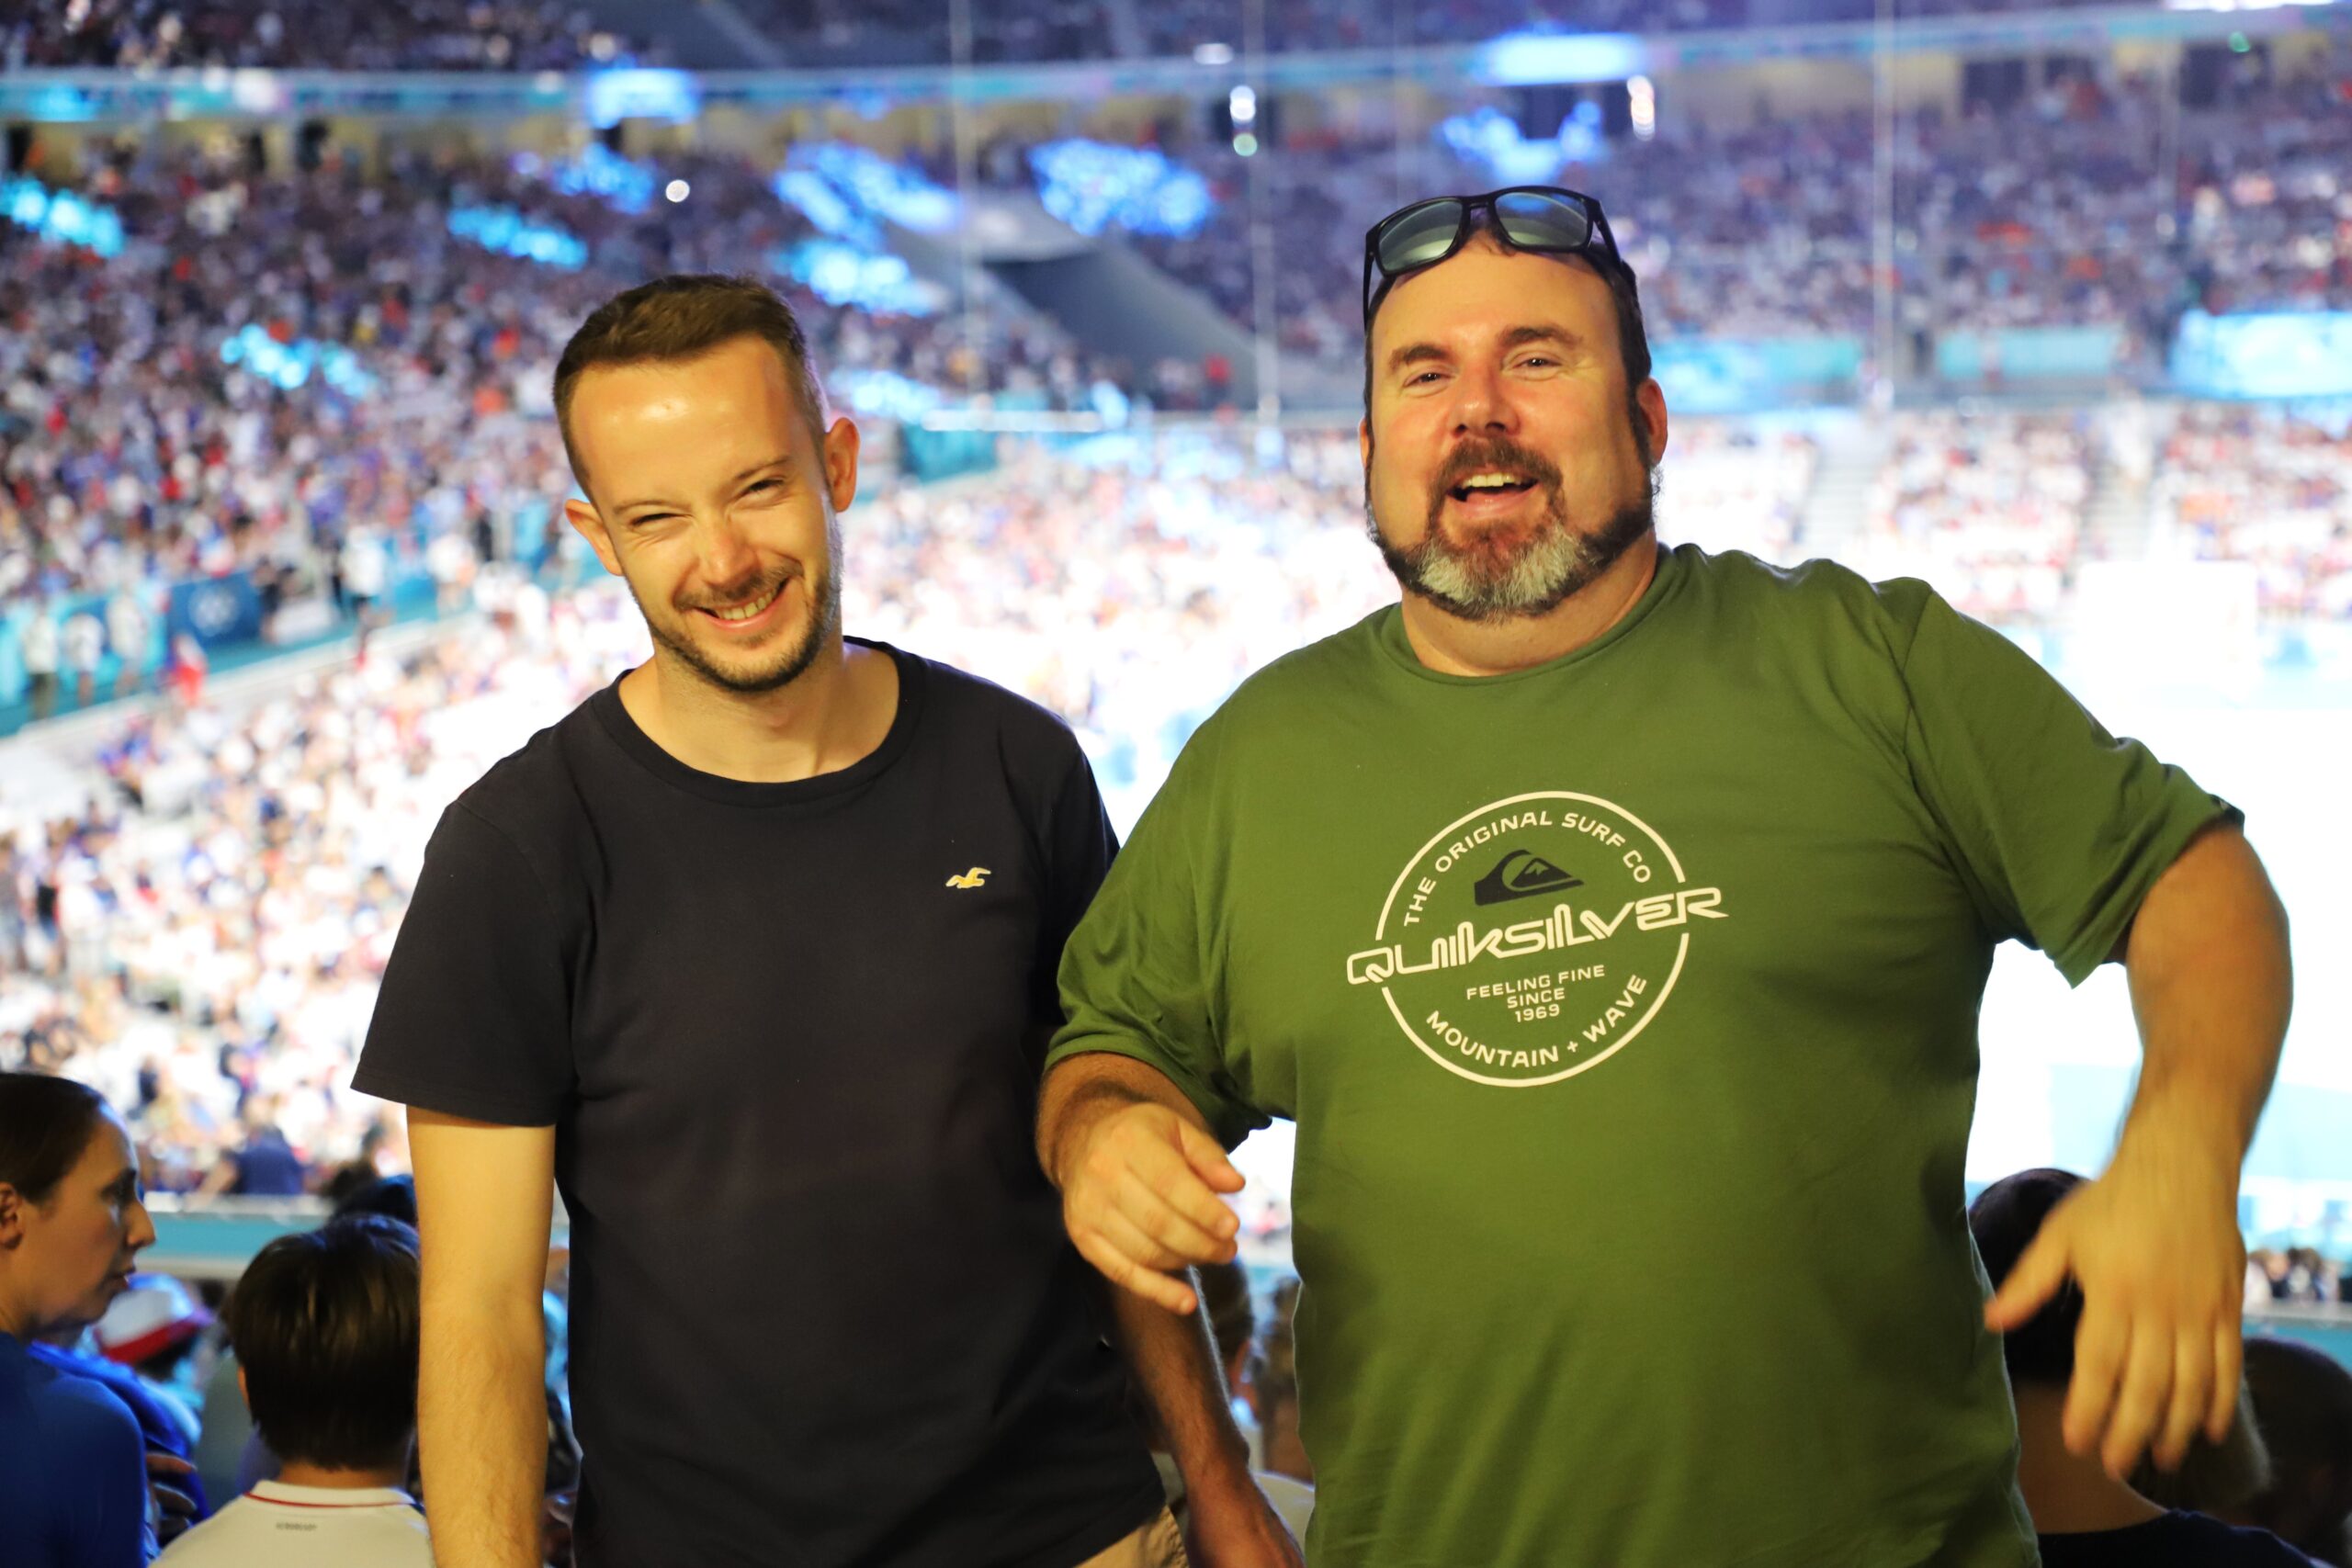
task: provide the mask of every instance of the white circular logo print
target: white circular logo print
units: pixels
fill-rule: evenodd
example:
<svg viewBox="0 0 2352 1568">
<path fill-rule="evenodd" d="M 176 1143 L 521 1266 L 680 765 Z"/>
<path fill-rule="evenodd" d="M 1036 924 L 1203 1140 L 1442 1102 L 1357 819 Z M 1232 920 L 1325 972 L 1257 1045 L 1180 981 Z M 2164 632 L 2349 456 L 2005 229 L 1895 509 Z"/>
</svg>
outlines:
<svg viewBox="0 0 2352 1568">
<path fill-rule="evenodd" d="M 1475 1082 L 1510 1089 L 1555 1083 L 1600 1064 L 1636 1037 L 1666 1004 L 1689 956 L 1694 930 L 1725 917 L 1720 887 L 1694 885 L 1670 846 L 1642 819 L 1605 798 L 1566 791 L 1541 791 L 1490 803 L 1446 826 L 1422 846 L 1399 874 L 1380 911 L 1369 945 L 1345 961 L 1350 986 L 1376 986 L 1405 1037 L 1439 1066 Z"/>
</svg>

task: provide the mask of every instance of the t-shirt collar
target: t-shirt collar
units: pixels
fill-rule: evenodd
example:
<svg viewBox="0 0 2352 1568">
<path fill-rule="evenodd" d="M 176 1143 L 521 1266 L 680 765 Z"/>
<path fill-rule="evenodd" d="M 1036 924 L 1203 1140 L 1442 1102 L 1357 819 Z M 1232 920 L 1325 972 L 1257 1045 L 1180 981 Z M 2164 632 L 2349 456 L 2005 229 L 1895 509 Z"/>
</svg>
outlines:
<svg viewBox="0 0 2352 1568">
<path fill-rule="evenodd" d="M 286 1506 L 325 1508 L 398 1506 L 415 1507 L 414 1498 L 398 1488 L 331 1488 L 292 1485 L 273 1480 L 257 1481 L 247 1495 L 254 1499 Z"/>
</svg>

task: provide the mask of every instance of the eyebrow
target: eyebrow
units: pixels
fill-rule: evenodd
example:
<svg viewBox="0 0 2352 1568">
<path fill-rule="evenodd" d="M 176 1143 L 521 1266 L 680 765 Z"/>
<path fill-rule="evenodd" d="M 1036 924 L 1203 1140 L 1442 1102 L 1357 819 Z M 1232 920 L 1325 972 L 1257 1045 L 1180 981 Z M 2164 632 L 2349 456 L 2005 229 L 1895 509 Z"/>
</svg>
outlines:
<svg viewBox="0 0 2352 1568">
<path fill-rule="evenodd" d="M 135 1166 L 126 1166 L 115 1178 L 101 1190 L 101 1195 L 127 1199 L 136 1194 L 140 1187 L 139 1174 Z"/>
<path fill-rule="evenodd" d="M 1506 352 L 1534 343 L 1552 344 L 1569 353 L 1584 347 L 1583 338 L 1565 328 L 1550 324 L 1525 324 L 1510 329 L 1503 335 L 1500 346 Z M 1448 349 L 1435 342 L 1421 342 L 1400 346 L 1392 352 L 1387 362 L 1387 370 L 1392 373 L 1412 364 L 1448 360 L 1453 356 Z"/>
<path fill-rule="evenodd" d="M 727 481 L 727 487 L 730 489 L 759 474 L 775 469 L 793 470 L 796 467 L 795 459 L 788 453 L 755 463 L 740 471 Z M 670 507 L 676 503 L 659 498 L 642 498 L 620 503 L 616 512 L 624 514 L 646 507 Z"/>
</svg>

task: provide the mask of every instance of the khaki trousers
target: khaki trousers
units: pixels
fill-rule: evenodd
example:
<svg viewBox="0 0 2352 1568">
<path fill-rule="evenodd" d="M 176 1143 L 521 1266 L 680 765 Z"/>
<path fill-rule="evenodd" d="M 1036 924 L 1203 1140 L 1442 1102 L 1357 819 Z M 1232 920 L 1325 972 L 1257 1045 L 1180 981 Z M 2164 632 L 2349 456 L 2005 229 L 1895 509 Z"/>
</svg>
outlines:
<svg viewBox="0 0 2352 1568">
<path fill-rule="evenodd" d="M 1158 1518 L 1080 1564 L 1079 1568 L 1188 1568 L 1188 1560 L 1180 1528 L 1170 1511 L 1163 1509 Z"/>
</svg>

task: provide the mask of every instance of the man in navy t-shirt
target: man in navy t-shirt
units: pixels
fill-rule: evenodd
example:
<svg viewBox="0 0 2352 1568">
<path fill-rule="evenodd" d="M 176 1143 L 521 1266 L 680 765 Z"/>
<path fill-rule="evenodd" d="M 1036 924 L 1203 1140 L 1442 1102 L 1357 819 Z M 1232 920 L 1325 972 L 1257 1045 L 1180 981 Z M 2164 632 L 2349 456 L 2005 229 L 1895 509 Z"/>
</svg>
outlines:
<svg viewBox="0 0 2352 1568">
<path fill-rule="evenodd" d="M 533 1562 L 543 1438 L 538 1305 L 552 1173 L 571 1217 L 571 1383 L 583 1464 L 574 1537 L 582 1568 L 658 1562 L 1051 1568 L 1140 1563 L 1172 1544 L 1157 1474 L 1123 1403 L 1124 1378 L 1030 1145 L 1060 947 L 1114 849 L 1087 761 L 1060 721 L 988 682 L 840 630 L 840 513 L 855 492 L 857 430 L 823 418 L 797 324 L 772 292 L 741 279 L 661 279 L 610 300 L 576 334 L 556 373 L 556 408 L 583 493 L 570 519 L 639 602 L 657 652 L 489 773 L 444 814 L 390 962 L 355 1087 L 409 1104 L 424 1244 L 421 1450 L 436 1554 L 446 1568 Z M 1251 1483 L 1203 1328 L 1130 1298 L 1113 1301 L 1118 1336 L 1212 1517 L 1203 1554 L 1221 1565 L 1295 1563 L 1296 1551 Z"/>
</svg>

